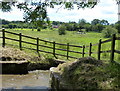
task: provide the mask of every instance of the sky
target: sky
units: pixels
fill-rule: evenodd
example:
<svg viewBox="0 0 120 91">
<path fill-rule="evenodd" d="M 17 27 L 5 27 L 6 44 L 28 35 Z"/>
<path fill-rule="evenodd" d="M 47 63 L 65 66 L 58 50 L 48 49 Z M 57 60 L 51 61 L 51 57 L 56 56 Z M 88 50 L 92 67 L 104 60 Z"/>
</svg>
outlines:
<svg viewBox="0 0 120 91">
<path fill-rule="evenodd" d="M 73 21 L 78 22 L 80 18 L 81 19 L 85 19 L 87 22 L 91 22 L 94 19 L 98 19 L 102 20 L 103 19 L 108 20 L 109 23 L 114 23 L 118 21 L 118 14 L 117 16 L 118 10 L 118 5 L 117 5 L 115 0 L 100 0 L 100 1 L 94 8 L 90 9 L 91 8 L 82 9 L 78 9 L 76 8 L 72 10 L 68 10 L 63 8 L 58 9 L 60 10 L 57 9 L 61 6 L 55 6 L 54 10 L 53 8 L 47 8 L 48 14 L 49 19 L 50 17 L 50 21 L 59 21 L 66 22 Z M 17 20 L 23 20 L 23 11 L 18 10 L 20 9 L 15 8 L 14 7 L 12 11 L 8 13 L 4 13 L 0 11 L 0 18 L 5 19 L 10 21 Z"/>
</svg>

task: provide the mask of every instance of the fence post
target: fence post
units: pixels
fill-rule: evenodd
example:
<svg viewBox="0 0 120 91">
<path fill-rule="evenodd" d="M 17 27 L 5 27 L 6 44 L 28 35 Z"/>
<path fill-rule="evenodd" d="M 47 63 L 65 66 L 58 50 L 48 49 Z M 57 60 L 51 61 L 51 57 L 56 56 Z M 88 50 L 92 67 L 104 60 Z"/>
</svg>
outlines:
<svg viewBox="0 0 120 91">
<path fill-rule="evenodd" d="M 39 38 L 37 38 L 37 46 L 36 44 L 37 48 L 37 52 L 39 52 Z"/>
<path fill-rule="evenodd" d="M 67 60 L 69 57 L 69 43 L 67 43 Z"/>
<path fill-rule="evenodd" d="M 55 40 L 53 43 L 53 54 L 55 58 Z"/>
<path fill-rule="evenodd" d="M 22 35 L 23 34 L 19 33 L 19 47 L 21 51 L 22 49 Z"/>
<path fill-rule="evenodd" d="M 83 48 L 82 57 L 84 57 L 85 51 L 84 53 L 85 49 L 85 45 L 83 45 Z"/>
<path fill-rule="evenodd" d="M 89 52 L 89 56 L 91 56 L 92 51 L 91 53 L 92 49 L 92 43 L 90 43 L 90 45 L 89 49 L 90 47 Z"/>
<path fill-rule="evenodd" d="M 100 60 L 101 50 L 101 39 L 99 40 L 98 49 L 98 60 Z"/>
<path fill-rule="evenodd" d="M 114 61 L 114 55 L 115 47 L 115 43 L 116 35 L 114 34 L 113 33 L 112 37 L 111 50 L 111 54 L 110 61 Z"/>
<path fill-rule="evenodd" d="M 2 47 L 5 47 L 5 29 L 3 27 L 2 31 L 2 35 L 3 39 Z"/>
</svg>

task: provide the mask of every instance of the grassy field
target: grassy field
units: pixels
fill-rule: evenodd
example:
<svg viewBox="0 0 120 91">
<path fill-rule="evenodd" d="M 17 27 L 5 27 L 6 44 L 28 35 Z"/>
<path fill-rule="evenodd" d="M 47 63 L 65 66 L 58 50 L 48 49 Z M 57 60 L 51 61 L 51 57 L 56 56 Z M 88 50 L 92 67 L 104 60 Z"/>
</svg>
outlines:
<svg viewBox="0 0 120 91">
<path fill-rule="evenodd" d="M 31 36 L 37 38 L 35 37 L 39 37 L 41 39 L 52 41 L 54 41 L 58 43 L 63 43 L 67 44 L 68 43 L 70 44 L 83 46 L 84 45 L 89 45 L 90 43 L 95 44 L 99 42 L 99 39 L 105 40 L 108 38 L 103 38 L 102 34 L 101 33 L 89 32 L 85 34 L 77 34 L 77 32 L 75 31 L 67 31 L 67 34 L 65 35 L 59 35 L 57 30 L 53 30 L 45 29 L 47 30 L 42 30 L 39 32 L 35 31 L 37 30 L 32 31 L 31 29 L 7 29 L 5 30 L 17 33 L 23 33 L 21 34 Z M 102 45 L 102 49 L 103 51 L 108 50 L 112 49 L 111 48 L 111 42 L 107 43 Z M 110 58 L 110 54 L 108 53 L 103 53 L 101 58 L 103 60 L 109 60 Z M 6 33 L 6 37 L 7 36 L 11 38 L 18 39 L 20 38 L 18 36 Z M 20 44 L 17 42 L 15 42 L 11 40 L 6 40 L 6 43 L 16 45 Z M 79 48 L 70 47 L 70 50 L 81 52 L 83 51 L 81 50 L 83 49 Z M 34 40 L 26 38 L 22 38 L 23 41 L 27 41 L 29 42 L 36 43 L 36 40 Z M 73 53 L 69 53 L 69 55 L 71 55 L 75 57 L 82 57 L 82 55 L 80 54 Z M 23 46 L 30 48 L 36 48 L 36 46 L 32 46 L 28 44 L 23 43 Z M 115 60 L 120 62 L 120 55 L 116 54 L 115 55 Z M 97 46 L 93 46 L 95 47 L 92 47 L 92 52 L 97 52 L 98 47 Z M 120 43 L 119 41 L 116 41 L 116 50 L 120 50 L 119 46 L 118 46 Z M 53 45 L 49 43 L 41 42 L 39 43 L 42 44 L 43 44 L 47 46 L 51 46 L 52 47 Z M 40 47 L 40 49 L 52 52 L 53 50 L 51 49 Z M 49 54 L 39 53 L 45 56 L 46 57 L 52 57 L 54 56 Z M 55 47 L 59 48 L 66 49 L 66 46 L 64 46 L 63 46 L 60 45 Z M 65 54 L 67 53 L 63 51 L 56 51 L 58 53 L 67 55 Z M 97 54 L 93 54 L 92 56 L 96 58 L 97 58 Z M 33 53 L 35 53 L 29 50 L 25 50 L 25 51 L 31 53 L 29 52 Z M 88 50 L 90 49 L 86 48 L 85 51 L 85 52 L 89 52 Z M 67 58 L 61 57 L 57 57 L 61 59 L 65 59 Z M 85 54 L 85 56 L 88 56 L 88 54 Z M 117 36 L 119 36 L 118 34 Z"/>
</svg>

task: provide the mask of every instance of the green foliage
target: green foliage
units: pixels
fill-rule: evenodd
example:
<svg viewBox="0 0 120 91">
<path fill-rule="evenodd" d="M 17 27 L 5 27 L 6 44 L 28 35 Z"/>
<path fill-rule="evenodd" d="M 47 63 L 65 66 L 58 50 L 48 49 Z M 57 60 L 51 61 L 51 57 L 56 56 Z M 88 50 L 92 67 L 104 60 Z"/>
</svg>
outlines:
<svg viewBox="0 0 120 91">
<path fill-rule="evenodd" d="M 1 8 L 3 12 L 10 12 L 12 10 L 12 6 L 14 6 L 15 2 L 9 3 L 11 2 L 0 2 L 0 7 L 1 5 L 0 10 Z"/>
<path fill-rule="evenodd" d="M 103 28 L 102 35 L 103 33 L 103 37 L 108 38 L 112 36 L 113 34 L 117 34 L 117 29 L 114 28 L 110 26 L 107 26 L 104 30 Z"/>
<path fill-rule="evenodd" d="M 99 61 L 92 57 L 87 57 L 78 59 L 77 60 L 72 62 L 72 61 L 67 62 L 63 64 L 60 64 L 55 70 L 56 73 L 59 72 L 61 76 L 61 83 L 63 82 L 68 88 L 85 89 L 82 91 L 86 90 L 84 91 L 91 91 L 91 90 L 95 91 L 99 89 L 103 90 L 108 89 L 114 89 L 119 90 L 120 88 L 120 65 L 112 63 L 110 63 L 110 60 L 107 64 L 106 62 L 101 60 L 102 61 Z M 94 89 L 96 90 L 93 90 Z"/>
<path fill-rule="evenodd" d="M 94 20 L 90 22 L 92 23 L 90 24 L 95 25 L 99 24 L 104 25 L 109 25 L 108 21 L 106 20 L 93 19 Z"/>
<path fill-rule="evenodd" d="M 105 27 L 101 24 L 97 24 L 98 32 L 101 32 L 104 28 Z"/>
<path fill-rule="evenodd" d="M 78 24 L 80 24 L 84 25 L 86 22 L 86 20 L 84 19 L 79 19 Z"/>
<path fill-rule="evenodd" d="M 103 20 L 100 21 L 100 24 L 103 25 L 109 25 L 108 21 L 103 19 Z"/>
<path fill-rule="evenodd" d="M 69 9 L 74 9 L 74 7 L 72 3 L 73 2 L 66 2 L 65 5 L 66 8 Z"/>
<path fill-rule="evenodd" d="M 39 28 L 38 26 L 37 31 L 41 31 L 40 26 Z"/>
<path fill-rule="evenodd" d="M 115 28 L 119 31 L 117 32 L 120 33 L 120 21 L 119 21 L 115 24 Z"/>
<path fill-rule="evenodd" d="M 114 63 L 109 63 L 109 64 L 106 70 L 108 70 L 109 73 L 110 71 L 110 76 L 111 78 L 114 77 L 114 80 L 111 82 L 113 82 L 113 86 L 117 88 L 118 90 L 120 87 L 120 79 L 119 81 L 120 77 L 120 64 Z"/>
<path fill-rule="evenodd" d="M 19 28 L 23 29 L 24 28 L 28 28 L 32 29 L 33 28 L 37 28 L 31 23 L 20 21 L 9 21 L 4 19 L 0 19 L 0 21 L 3 21 L 1 22 L 0 23 L 1 24 L 3 28 L 11 28 L 9 29 Z"/>
<path fill-rule="evenodd" d="M 86 32 L 91 31 L 91 24 L 87 23 L 84 25 L 84 27 L 86 30 Z"/>
<path fill-rule="evenodd" d="M 61 0 L 58 2 L 52 2 L 48 0 L 46 1 L 47 0 L 40 1 L 42 0 L 39 0 L 39 5 L 33 5 L 35 4 L 30 5 L 29 3 L 25 2 L 20 3 L 16 0 L 15 1 L 13 0 L 9 1 L 11 2 L 6 2 L 6 0 L 2 0 L 0 3 L 0 7 L 1 5 L 0 10 L 2 10 L 4 12 L 9 12 L 11 11 L 13 7 L 17 7 L 19 9 L 24 11 L 24 20 L 28 22 L 32 22 L 33 24 L 38 21 L 40 21 L 40 24 L 43 25 L 44 25 L 44 21 L 45 22 L 49 24 L 49 19 L 47 15 L 47 9 L 46 9 L 47 7 L 54 8 L 55 5 L 61 5 L 65 7 L 63 8 L 70 10 L 70 9 L 74 9 L 75 5 L 74 7 L 74 4 L 79 8 L 77 9 L 82 8 L 92 8 L 96 5 L 97 5 L 98 2 L 84 2 L 86 1 L 80 2 L 75 2 L 73 3 L 72 1 L 68 2 L 66 1 L 64 2 Z"/>
<path fill-rule="evenodd" d="M 91 22 L 92 25 L 96 25 L 100 23 L 100 20 L 99 19 L 95 19 L 92 21 Z"/>
<path fill-rule="evenodd" d="M 99 24 L 93 25 L 92 26 L 92 31 L 99 32 L 101 32 L 103 30 L 104 26 L 103 25 L 98 23 Z"/>
<path fill-rule="evenodd" d="M 71 31 L 77 31 L 79 27 L 77 23 L 68 22 L 70 23 L 65 23 L 66 29 L 66 30 Z"/>
<path fill-rule="evenodd" d="M 58 30 L 59 35 L 65 35 L 66 33 L 66 26 L 65 25 L 61 25 Z"/>
<path fill-rule="evenodd" d="M 9 28 L 9 26 L 7 25 L 2 25 L 2 28 Z"/>
</svg>

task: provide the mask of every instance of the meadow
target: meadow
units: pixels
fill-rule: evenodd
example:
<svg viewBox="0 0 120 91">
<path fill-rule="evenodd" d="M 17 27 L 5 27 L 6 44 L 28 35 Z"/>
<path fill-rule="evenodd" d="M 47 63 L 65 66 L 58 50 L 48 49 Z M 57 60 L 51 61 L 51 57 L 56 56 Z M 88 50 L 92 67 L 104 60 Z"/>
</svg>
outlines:
<svg viewBox="0 0 120 91">
<path fill-rule="evenodd" d="M 90 43 L 94 44 L 98 43 L 100 39 L 105 40 L 109 39 L 107 38 L 103 38 L 102 33 L 92 32 L 86 32 L 86 34 L 77 34 L 77 32 L 75 31 L 66 31 L 66 35 L 59 35 L 57 29 L 52 30 L 48 29 L 42 29 L 42 30 L 38 32 L 39 31 L 35 30 L 35 28 L 33 32 L 31 29 L 7 29 L 5 30 L 10 31 L 16 33 L 23 33 L 21 34 L 26 35 L 37 38 L 38 36 L 40 40 L 41 39 L 47 40 L 52 42 L 54 41 L 58 43 L 62 43 L 66 44 L 68 43 L 73 45 L 84 46 L 82 45 L 89 46 Z M 102 49 L 103 51 L 107 50 L 111 50 L 111 42 L 107 43 L 106 43 L 102 45 Z M 110 53 L 102 53 L 101 55 L 101 59 L 104 60 L 109 60 L 110 58 Z M 18 36 L 6 33 L 6 37 L 14 38 L 15 39 L 19 39 L 19 37 Z M 9 44 L 18 45 L 18 42 L 17 42 L 10 40 L 6 40 L 6 43 Z M 83 51 L 81 50 L 83 49 L 79 48 L 70 47 L 70 50 L 81 52 Z M 22 40 L 34 43 L 36 43 L 36 41 L 31 39 L 26 38 L 22 38 Z M 29 48 L 36 48 L 36 46 L 23 43 L 22 45 Z M 83 55 L 74 53 L 70 53 L 68 54 L 79 58 L 82 57 L 82 56 Z M 116 54 L 115 52 L 115 61 L 116 61 L 120 62 L 120 54 Z M 116 47 L 115 45 L 116 50 L 120 50 L 119 44 L 120 46 L 120 41 L 117 40 L 116 43 Z M 39 53 L 45 57 L 53 57 L 53 55 L 49 54 L 41 53 L 41 52 Z M 97 52 L 98 48 L 98 46 L 93 46 L 92 48 L 92 52 Z M 42 44 L 43 44 L 47 46 L 52 46 L 50 47 L 54 46 L 50 43 L 42 42 L 39 43 Z M 41 47 L 40 48 L 40 49 L 52 52 L 52 50 L 47 48 Z M 29 51 L 31 50 L 24 49 L 26 52 L 31 53 L 36 55 L 37 54 L 33 51 Z M 66 49 L 66 46 L 58 45 L 58 46 L 55 47 L 59 48 Z M 62 54 L 66 54 L 66 52 L 57 50 L 56 52 Z M 67 59 L 64 57 L 56 56 L 60 59 Z M 92 54 L 93 57 L 97 58 L 97 54 Z M 89 52 L 89 48 L 87 48 L 86 47 L 85 52 Z M 85 54 L 85 57 L 90 56 L 87 54 Z M 120 36 L 120 35 L 116 35 L 119 36 Z M 69 60 L 71 60 L 70 58 Z"/>
</svg>

